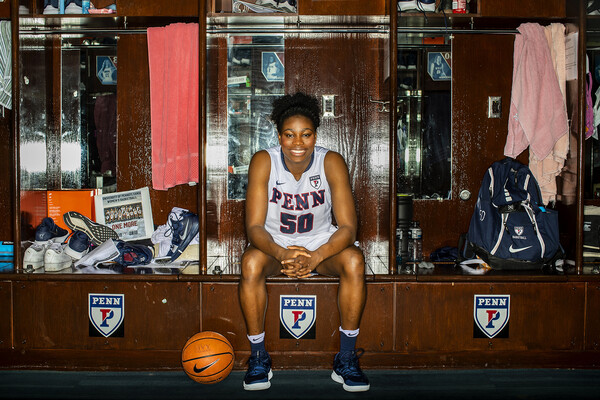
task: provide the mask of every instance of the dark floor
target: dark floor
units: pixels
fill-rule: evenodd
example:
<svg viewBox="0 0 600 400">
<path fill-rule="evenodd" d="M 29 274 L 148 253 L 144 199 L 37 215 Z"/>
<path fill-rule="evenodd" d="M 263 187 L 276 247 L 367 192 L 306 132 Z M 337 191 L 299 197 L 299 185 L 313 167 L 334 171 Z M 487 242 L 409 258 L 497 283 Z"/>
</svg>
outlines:
<svg viewBox="0 0 600 400">
<path fill-rule="evenodd" d="M 372 370 L 365 371 L 371 382 L 371 390 L 363 393 L 348 393 L 330 379 L 330 371 L 323 370 L 305 371 L 275 371 L 271 388 L 265 391 L 247 392 L 242 389 L 243 371 L 234 371 L 222 382 L 211 385 L 205 385 L 194 382 L 182 372 L 83 372 L 57 371 L 0 371 L 0 399 L 228 399 L 411 399 L 600 399 L 600 370 L 511 369 L 513 370 Z"/>
</svg>

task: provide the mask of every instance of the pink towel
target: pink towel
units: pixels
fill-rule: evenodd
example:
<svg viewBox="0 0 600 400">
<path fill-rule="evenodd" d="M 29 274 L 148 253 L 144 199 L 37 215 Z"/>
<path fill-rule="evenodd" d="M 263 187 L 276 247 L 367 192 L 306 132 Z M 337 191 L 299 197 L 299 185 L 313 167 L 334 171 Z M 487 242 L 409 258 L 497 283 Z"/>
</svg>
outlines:
<svg viewBox="0 0 600 400">
<path fill-rule="evenodd" d="M 199 74 L 198 51 L 199 28 L 197 23 L 177 23 L 166 26 L 147 29 L 150 83 L 152 158 L 152 184 L 154 189 L 165 190 L 176 185 L 199 181 Z"/>
<path fill-rule="evenodd" d="M 569 135 L 562 135 L 556 142 L 550 154 L 542 160 L 538 160 L 532 151 L 529 155 L 529 167 L 537 181 L 540 187 L 543 202 L 547 204 L 556 200 L 557 194 L 557 187 L 556 176 L 560 174 L 563 170 L 569 149 Z M 566 103 L 566 78 L 565 55 L 565 30 L 564 25 L 557 23 L 553 23 L 544 28 L 558 82 L 564 102 Z"/>
<path fill-rule="evenodd" d="M 568 133 L 568 124 L 566 108 L 551 57 L 550 50 L 543 27 L 535 23 L 525 23 L 520 25 L 518 29 L 520 33 L 515 36 L 513 77 L 507 139 L 504 151 L 505 156 L 516 157 L 529 146 L 538 160 L 542 160 L 549 155 L 558 139 Z"/>
</svg>

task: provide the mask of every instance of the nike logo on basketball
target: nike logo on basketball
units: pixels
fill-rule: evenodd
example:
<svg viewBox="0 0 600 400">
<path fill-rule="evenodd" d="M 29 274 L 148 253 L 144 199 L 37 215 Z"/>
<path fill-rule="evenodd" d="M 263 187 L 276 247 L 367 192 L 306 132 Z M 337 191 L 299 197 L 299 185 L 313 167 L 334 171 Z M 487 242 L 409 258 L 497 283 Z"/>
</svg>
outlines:
<svg viewBox="0 0 600 400">
<path fill-rule="evenodd" d="M 197 365 L 194 365 L 193 370 L 195 373 L 200 373 L 204 371 L 219 361 L 219 358 L 211 363 L 210 364 L 198 369 L 196 366 Z"/>
<path fill-rule="evenodd" d="M 276 181 L 276 185 L 281 185 L 285 184 L 285 182 Z"/>
<path fill-rule="evenodd" d="M 509 248 L 509 252 L 514 253 L 520 252 L 528 249 L 532 247 L 533 246 L 529 246 L 521 248 L 513 248 L 513 246 L 512 244 Z"/>
</svg>

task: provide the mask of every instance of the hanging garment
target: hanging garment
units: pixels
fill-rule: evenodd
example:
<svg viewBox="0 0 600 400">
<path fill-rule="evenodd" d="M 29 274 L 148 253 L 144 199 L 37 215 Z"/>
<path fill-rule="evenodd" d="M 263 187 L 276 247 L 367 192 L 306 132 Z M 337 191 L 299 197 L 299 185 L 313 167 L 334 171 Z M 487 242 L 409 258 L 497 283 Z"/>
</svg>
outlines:
<svg viewBox="0 0 600 400">
<path fill-rule="evenodd" d="M 177 23 L 162 27 L 147 28 L 150 81 L 152 158 L 152 184 L 154 189 L 165 190 L 176 185 L 199 181 L 199 56 L 198 44 L 199 32 L 197 23 Z"/>
<path fill-rule="evenodd" d="M 542 194 L 543 202 L 548 203 L 556 199 L 556 176 L 560 173 L 568 152 L 568 123 L 565 98 L 558 76 L 564 76 L 564 63 L 559 55 L 564 54 L 564 27 L 558 23 L 547 30 L 535 23 L 520 24 L 518 29 L 520 33 L 515 38 L 513 77 L 507 139 L 504 152 L 506 156 L 515 158 L 529 146 L 530 150 L 530 168 L 538 181 Z"/>
<path fill-rule="evenodd" d="M 520 33 L 515 36 L 513 77 L 507 139 L 504 154 L 514 158 L 529 146 L 539 160 L 544 159 L 552 150 L 557 140 L 568 132 L 567 112 L 550 55 L 549 48 L 543 27 L 535 23 L 525 23 L 520 25 L 518 29 Z"/>
<path fill-rule="evenodd" d="M 540 161 L 532 151 L 529 155 L 529 167 L 538 182 L 542 195 L 543 202 L 547 204 L 556 200 L 557 190 L 556 176 L 560 174 L 563 169 L 569 149 L 569 139 L 568 135 L 562 135 L 556 142 L 550 155 Z M 565 44 L 565 26 L 559 23 L 554 23 L 544 28 L 549 48 L 551 57 L 556 74 L 563 99 L 566 106 L 566 77 Z"/>
</svg>

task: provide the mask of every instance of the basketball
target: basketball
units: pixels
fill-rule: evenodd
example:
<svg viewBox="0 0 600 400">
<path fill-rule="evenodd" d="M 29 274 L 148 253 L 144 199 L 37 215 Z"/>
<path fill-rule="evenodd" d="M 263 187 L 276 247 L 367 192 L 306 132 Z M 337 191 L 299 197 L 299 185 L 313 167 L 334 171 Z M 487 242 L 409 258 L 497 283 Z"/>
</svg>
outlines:
<svg viewBox="0 0 600 400">
<path fill-rule="evenodd" d="M 187 375 L 194 381 L 204 384 L 213 384 L 221 381 L 229 375 L 233 367 L 234 357 L 234 351 L 229 341 L 222 335 L 216 332 L 210 331 L 204 331 L 196 334 L 187 341 L 182 351 L 182 366 Z"/>
</svg>

